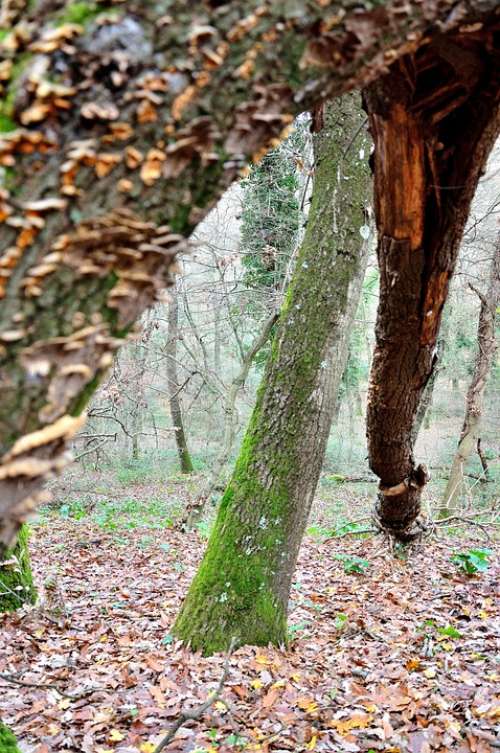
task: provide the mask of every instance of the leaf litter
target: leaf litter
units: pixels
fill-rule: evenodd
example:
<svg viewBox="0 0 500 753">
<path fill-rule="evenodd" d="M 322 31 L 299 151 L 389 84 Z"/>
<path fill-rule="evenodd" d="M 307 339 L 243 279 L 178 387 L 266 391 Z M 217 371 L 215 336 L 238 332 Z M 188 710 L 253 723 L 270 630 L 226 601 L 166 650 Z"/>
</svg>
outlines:
<svg viewBox="0 0 500 753">
<path fill-rule="evenodd" d="M 229 675 L 219 700 L 199 720 L 185 723 L 165 750 L 180 753 L 324 751 L 356 753 L 495 753 L 499 748 L 500 690 L 497 556 L 479 577 L 469 577 L 451 564 L 450 557 L 457 549 L 475 545 L 476 541 L 444 539 L 414 545 L 405 561 L 395 558 L 379 539 L 305 537 L 292 590 L 288 648 L 243 647 L 231 654 Z M 41 606 L 3 616 L 0 637 L 0 717 L 14 729 L 24 753 L 151 753 L 182 710 L 204 702 L 220 681 L 225 656 L 202 657 L 187 650 L 168 632 L 206 544 L 197 533 L 183 533 L 167 528 L 147 537 L 139 530 L 109 533 L 88 522 L 54 518 L 36 529 L 31 544 L 33 566 L 39 583 L 47 583 Z M 347 558 L 368 563 L 360 573 L 344 567 Z"/>
</svg>

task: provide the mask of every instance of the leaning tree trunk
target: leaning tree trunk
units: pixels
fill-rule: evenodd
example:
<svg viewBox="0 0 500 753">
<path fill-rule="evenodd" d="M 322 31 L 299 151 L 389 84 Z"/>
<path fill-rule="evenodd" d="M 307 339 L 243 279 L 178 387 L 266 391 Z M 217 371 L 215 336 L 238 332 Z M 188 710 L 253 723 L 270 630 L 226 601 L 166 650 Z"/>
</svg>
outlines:
<svg viewBox="0 0 500 753">
<path fill-rule="evenodd" d="M 441 508 L 441 516 L 445 519 L 457 506 L 463 489 L 464 466 L 470 456 L 477 449 L 480 454 L 480 441 L 479 434 L 483 408 L 484 393 L 494 359 L 497 345 L 495 334 L 495 327 L 497 308 L 500 302 L 500 233 L 494 251 L 488 288 L 486 296 L 473 288 L 479 297 L 481 302 L 479 317 L 477 342 L 478 346 L 472 379 L 467 392 L 465 416 L 459 443 L 452 465 Z"/>
<path fill-rule="evenodd" d="M 0 613 L 14 611 L 26 604 L 35 604 L 37 593 L 34 585 L 28 547 L 29 529 L 24 524 L 20 529 L 15 545 L 9 549 L 0 543 Z"/>
<path fill-rule="evenodd" d="M 489 54 L 492 47 L 481 35 L 483 29 L 465 29 L 447 37 L 437 37 L 415 54 L 401 59 L 387 74 L 365 90 L 365 103 L 375 144 L 374 163 L 375 210 L 379 236 L 380 296 L 376 328 L 376 345 L 372 364 L 367 417 L 367 431 L 370 467 L 380 479 L 377 512 L 382 527 L 404 542 L 417 534 L 422 490 L 428 478 L 426 467 L 416 464 L 413 455 L 412 430 L 419 402 L 435 365 L 435 350 L 441 315 L 474 192 L 499 129 L 499 67 Z"/>
<path fill-rule="evenodd" d="M 176 292 L 172 292 L 168 310 L 168 337 L 166 350 L 167 362 L 167 375 L 170 411 L 175 435 L 175 439 L 182 473 L 187 474 L 192 473 L 194 469 L 188 447 L 185 433 L 180 400 L 177 367 L 177 344 L 179 336 L 179 319 L 178 298 Z"/>
<path fill-rule="evenodd" d="M 286 616 L 291 580 L 322 463 L 337 388 L 324 391 L 328 359 L 344 350 L 349 326 L 345 311 L 352 306 L 353 280 L 360 272 L 361 226 L 365 224 L 365 212 L 371 186 L 366 161 L 359 156 L 360 145 L 366 145 L 367 139 L 357 98 L 351 95 L 326 108 L 326 125 L 315 137 L 316 167 L 313 194 L 307 228 L 281 314 L 255 407 L 231 479 L 222 500 L 206 553 L 174 626 L 174 634 L 206 654 L 227 648 L 234 637 L 239 643 L 276 644 L 286 641 Z M 337 383 L 343 370 L 339 363 Z"/>
<path fill-rule="evenodd" d="M 424 0 L 402 6 L 400 0 L 338 4 L 333 13 L 326 3 L 217 2 L 176 0 L 138 6 L 121 2 L 103 24 L 92 15 L 81 24 L 67 23 L 71 0 L 21 2 L 4 10 L 4 20 L 14 31 L 1 39 L 0 161 L 8 178 L 0 192 L 0 220 L 3 224 L 0 257 L 0 510 L 3 538 L 10 541 L 29 511 L 48 496 L 42 490 L 45 480 L 65 464 L 64 450 L 83 422 L 81 413 L 134 322 L 153 301 L 158 290 L 171 281 L 174 257 L 182 244 L 250 158 L 270 149 L 296 114 L 325 98 L 368 83 L 400 56 L 425 45 L 434 34 L 462 29 L 465 36 L 483 35 L 485 59 L 491 51 L 490 33 L 498 0 L 458 5 L 450 0 Z M 96 3 L 96 14 L 108 12 L 108 3 Z"/>
</svg>

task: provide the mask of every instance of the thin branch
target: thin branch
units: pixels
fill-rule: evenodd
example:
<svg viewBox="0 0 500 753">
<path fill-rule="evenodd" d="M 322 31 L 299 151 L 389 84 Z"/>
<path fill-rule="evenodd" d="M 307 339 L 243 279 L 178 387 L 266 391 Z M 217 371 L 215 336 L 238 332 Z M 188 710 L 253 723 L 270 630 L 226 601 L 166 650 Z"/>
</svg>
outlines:
<svg viewBox="0 0 500 753">
<path fill-rule="evenodd" d="M 222 692 L 229 673 L 229 661 L 237 640 L 233 638 L 230 645 L 224 664 L 223 672 L 217 687 L 202 704 L 188 709 L 182 710 L 177 720 L 173 722 L 166 734 L 162 739 L 155 749 L 153 753 L 160 753 L 174 737 L 177 732 L 186 721 L 198 720 L 208 708 L 212 705 L 219 699 Z"/>
</svg>

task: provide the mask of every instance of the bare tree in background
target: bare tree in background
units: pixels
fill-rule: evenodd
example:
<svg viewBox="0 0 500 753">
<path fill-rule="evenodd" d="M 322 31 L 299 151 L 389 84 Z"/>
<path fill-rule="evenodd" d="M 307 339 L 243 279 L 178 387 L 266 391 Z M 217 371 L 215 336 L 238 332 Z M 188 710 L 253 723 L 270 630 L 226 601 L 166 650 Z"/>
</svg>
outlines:
<svg viewBox="0 0 500 753">
<path fill-rule="evenodd" d="M 480 453 L 480 430 L 485 390 L 495 356 L 497 344 L 495 334 L 495 327 L 497 308 L 500 301 L 500 232 L 496 240 L 490 271 L 488 288 L 485 295 L 472 285 L 471 287 L 480 299 L 480 309 L 477 336 L 477 351 L 472 379 L 467 392 L 465 416 L 458 446 L 451 468 L 449 478 L 443 498 L 442 516 L 447 517 L 458 505 L 463 491 L 464 475 L 464 467 L 469 457 L 477 449 Z"/>
</svg>

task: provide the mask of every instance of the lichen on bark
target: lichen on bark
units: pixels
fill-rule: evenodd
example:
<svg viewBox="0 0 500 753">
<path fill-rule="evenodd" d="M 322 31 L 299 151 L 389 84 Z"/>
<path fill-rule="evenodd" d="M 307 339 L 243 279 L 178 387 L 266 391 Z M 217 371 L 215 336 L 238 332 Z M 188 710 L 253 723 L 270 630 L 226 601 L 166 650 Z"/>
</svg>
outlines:
<svg viewBox="0 0 500 753">
<path fill-rule="evenodd" d="M 24 524 L 20 529 L 15 545 L 7 549 L 0 544 L 0 613 L 14 611 L 26 604 L 32 604 L 36 602 L 37 594 L 33 579 L 28 547 L 29 533 L 28 525 Z"/>
</svg>

